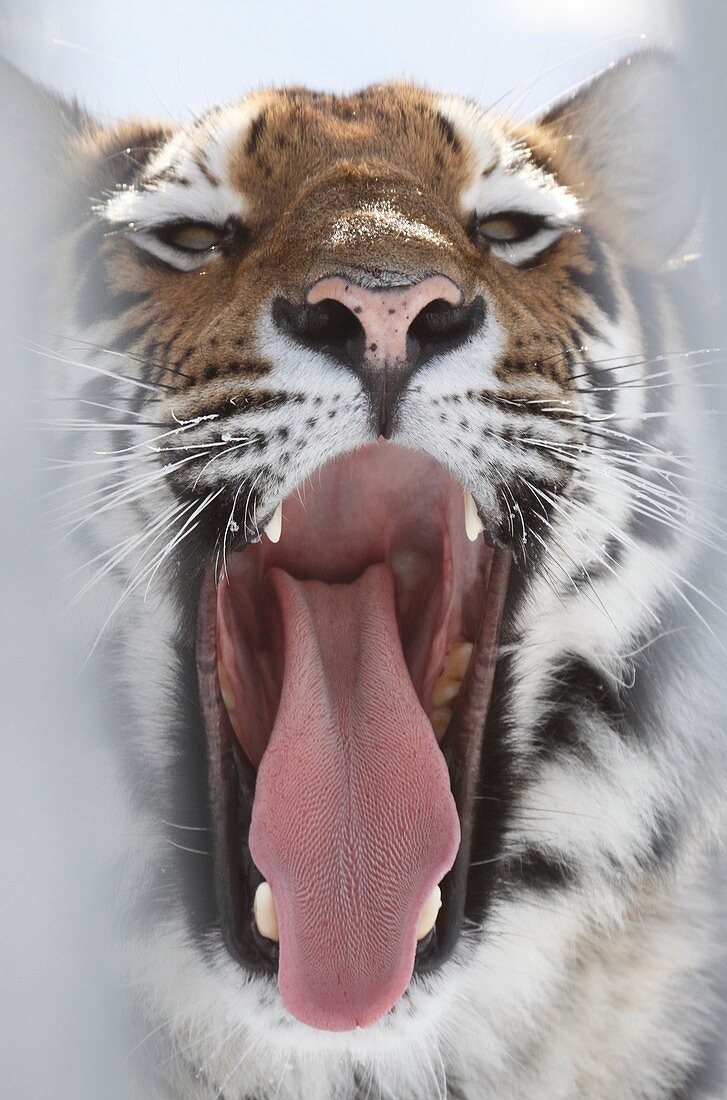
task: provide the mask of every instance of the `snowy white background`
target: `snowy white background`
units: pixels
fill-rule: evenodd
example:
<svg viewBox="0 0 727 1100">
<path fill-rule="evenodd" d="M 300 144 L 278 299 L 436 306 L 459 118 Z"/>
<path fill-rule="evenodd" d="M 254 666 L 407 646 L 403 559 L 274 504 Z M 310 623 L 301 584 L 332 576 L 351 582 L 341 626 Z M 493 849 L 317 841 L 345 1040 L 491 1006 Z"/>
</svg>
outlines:
<svg viewBox="0 0 727 1100">
<path fill-rule="evenodd" d="M 644 44 L 673 44 L 679 32 L 675 1 L 667 0 L 381 0 L 212 0 L 129 0 L 113 4 L 96 0 L 5 0 L 8 12 L 0 28 L 0 49 L 25 71 L 81 100 L 104 117 L 143 113 L 180 118 L 261 84 L 302 83 L 333 91 L 351 89 L 385 78 L 407 77 L 491 103 L 503 96 L 509 104 L 523 96 L 523 110 L 528 112 L 617 56 Z"/>
</svg>

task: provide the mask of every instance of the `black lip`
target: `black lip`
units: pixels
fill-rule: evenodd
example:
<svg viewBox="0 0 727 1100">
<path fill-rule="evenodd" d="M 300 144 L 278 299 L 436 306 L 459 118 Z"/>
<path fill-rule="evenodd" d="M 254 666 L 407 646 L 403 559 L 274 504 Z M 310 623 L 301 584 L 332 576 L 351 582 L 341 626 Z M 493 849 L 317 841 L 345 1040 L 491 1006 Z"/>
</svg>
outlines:
<svg viewBox="0 0 727 1100">
<path fill-rule="evenodd" d="M 483 601 L 483 612 L 473 660 L 441 747 L 450 772 L 452 788 L 460 820 L 462 840 L 454 865 L 442 883 L 442 907 L 430 949 L 418 956 L 414 971 L 426 972 L 438 968 L 450 957 L 458 941 L 465 914 L 471 851 L 475 821 L 476 791 L 479 779 L 483 733 L 491 696 L 497 662 L 501 622 L 510 566 L 510 553 L 495 549 Z M 494 606 L 497 614 L 488 614 Z"/>
<path fill-rule="evenodd" d="M 251 858 L 247 844 L 255 786 L 255 775 L 252 766 L 243 758 L 227 722 L 217 674 L 216 625 L 216 580 L 212 566 L 205 571 L 200 598 L 197 639 L 197 658 L 201 708 L 207 737 L 208 762 L 215 872 L 214 877 L 221 932 L 230 954 L 243 968 L 258 972 L 276 971 L 276 961 L 255 930 L 252 915 L 254 892 L 261 879 Z"/>
<path fill-rule="evenodd" d="M 197 645 L 200 698 L 206 732 L 215 866 L 215 886 L 221 932 L 231 956 L 247 971 L 276 974 L 278 958 L 277 946 L 261 938 L 251 917 L 254 892 L 262 879 L 250 856 L 248 841 L 256 774 L 232 732 L 220 694 L 217 672 L 216 623 L 216 581 L 211 567 L 203 578 L 199 607 Z M 510 552 L 495 548 L 485 589 L 482 619 L 472 664 L 441 747 L 450 773 L 453 794 L 460 819 L 462 838 L 456 861 L 442 883 L 443 904 L 434 935 L 417 953 L 414 972 L 424 973 L 437 969 L 450 957 L 458 941 L 465 912 L 483 732 L 493 686 L 502 614 L 510 567 Z"/>
</svg>

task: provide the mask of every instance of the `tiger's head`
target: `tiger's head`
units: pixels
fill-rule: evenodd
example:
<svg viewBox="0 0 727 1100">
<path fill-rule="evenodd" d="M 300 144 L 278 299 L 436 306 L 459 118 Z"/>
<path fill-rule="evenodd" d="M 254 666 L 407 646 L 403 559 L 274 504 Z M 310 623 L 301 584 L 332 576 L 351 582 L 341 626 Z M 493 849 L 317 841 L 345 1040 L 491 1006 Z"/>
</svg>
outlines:
<svg viewBox="0 0 727 1100">
<path fill-rule="evenodd" d="M 673 64 L 660 54 L 626 59 L 525 127 L 462 99 L 395 82 L 342 97 L 296 89 L 257 92 L 183 126 L 132 124 L 110 129 L 25 87 L 60 179 L 47 184 L 62 222 L 48 266 L 50 339 L 34 348 L 51 357 L 57 385 L 78 402 L 72 453 L 85 478 L 68 486 L 62 514 L 84 554 L 83 599 L 94 598 L 94 666 L 123 692 L 123 719 L 113 733 L 130 820 L 144 823 L 143 840 L 124 853 L 126 902 L 135 899 L 123 940 L 146 1014 L 170 1045 L 165 1071 L 181 1096 L 351 1096 L 374 1064 L 381 1082 L 404 1051 L 412 1068 L 438 1048 L 450 1079 L 468 1080 L 461 1053 L 481 1044 L 487 1074 L 534 1043 L 565 996 L 570 957 L 587 957 L 600 929 L 617 929 L 652 887 L 672 757 L 655 718 L 625 691 L 633 664 L 690 553 L 669 463 L 679 446 L 681 388 L 647 385 L 661 352 L 681 346 L 662 278 L 665 263 L 690 230 L 695 212 Z M 313 1050 L 327 1062 L 326 1081 L 302 1061 Z"/>
</svg>

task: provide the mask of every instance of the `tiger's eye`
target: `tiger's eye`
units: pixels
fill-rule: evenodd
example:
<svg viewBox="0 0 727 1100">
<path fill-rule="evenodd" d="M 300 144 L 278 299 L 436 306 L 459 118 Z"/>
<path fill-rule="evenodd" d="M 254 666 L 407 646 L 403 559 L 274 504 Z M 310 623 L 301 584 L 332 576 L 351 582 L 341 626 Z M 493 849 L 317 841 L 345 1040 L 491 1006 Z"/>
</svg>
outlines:
<svg viewBox="0 0 727 1100">
<path fill-rule="evenodd" d="M 172 246 L 186 251 L 199 252 L 208 251 L 220 243 L 225 235 L 223 230 L 211 225 L 203 223 L 188 223 L 171 228 L 163 235 L 166 242 Z"/>
<path fill-rule="evenodd" d="M 497 242 L 510 242 L 517 241 L 528 235 L 528 228 L 523 223 L 523 219 L 505 216 L 498 216 L 486 219 L 480 223 L 479 232 L 489 240 Z"/>
</svg>

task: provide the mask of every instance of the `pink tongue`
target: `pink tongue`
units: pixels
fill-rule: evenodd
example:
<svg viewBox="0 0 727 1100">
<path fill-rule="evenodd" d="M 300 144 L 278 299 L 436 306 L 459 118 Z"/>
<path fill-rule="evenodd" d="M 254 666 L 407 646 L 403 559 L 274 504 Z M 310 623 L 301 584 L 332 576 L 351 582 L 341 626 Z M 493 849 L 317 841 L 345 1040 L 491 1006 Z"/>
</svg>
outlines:
<svg viewBox="0 0 727 1100">
<path fill-rule="evenodd" d="M 407 672 L 397 629 L 394 582 L 389 566 L 377 563 L 351 585 L 296 580 L 277 567 L 267 573 L 279 599 L 284 629 L 284 672 L 280 704 L 270 741 L 258 771 L 249 841 L 252 857 L 274 892 L 280 930 L 279 984 L 283 998 L 292 1015 L 312 1026 L 336 1032 L 370 1024 L 390 1009 L 406 989 L 413 971 L 417 925 L 426 898 L 454 862 L 460 840 L 459 821 L 451 791 L 448 769 Z"/>
</svg>

